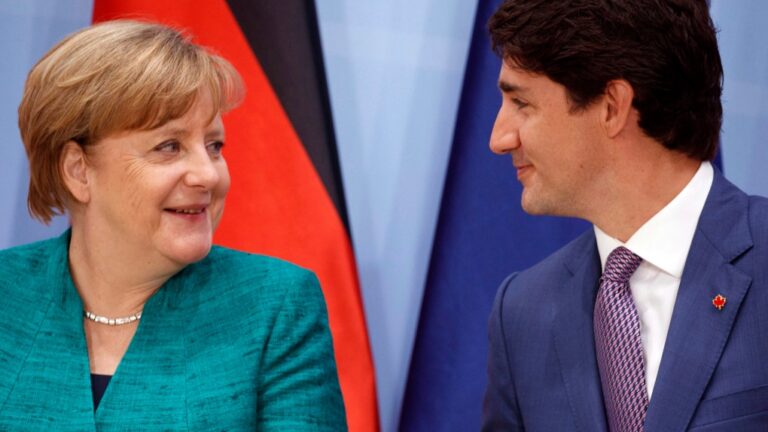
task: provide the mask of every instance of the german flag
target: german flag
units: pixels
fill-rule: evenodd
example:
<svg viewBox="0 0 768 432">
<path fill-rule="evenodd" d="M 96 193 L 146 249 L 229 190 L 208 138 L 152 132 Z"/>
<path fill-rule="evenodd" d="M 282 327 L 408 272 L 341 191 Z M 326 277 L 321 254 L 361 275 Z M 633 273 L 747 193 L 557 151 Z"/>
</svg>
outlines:
<svg viewBox="0 0 768 432">
<path fill-rule="evenodd" d="M 93 22 L 121 18 L 149 20 L 185 30 L 192 34 L 196 43 L 208 47 L 231 62 L 243 77 L 247 90 L 245 103 L 225 117 L 229 145 L 225 153 L 233 180 L 223 220 L 216 234 L 216 243 L 242 250 L 280 257 L 315 271 L 322 285 L 327 305 L 341 387 L 350 431 L 378 431 L 378 423 L 374 372 L 347 221 L 345 204 L 319 40 L 314 1 L 181 0 L 169 1 L 145 0 L 95 0 Z"/>
</svg>

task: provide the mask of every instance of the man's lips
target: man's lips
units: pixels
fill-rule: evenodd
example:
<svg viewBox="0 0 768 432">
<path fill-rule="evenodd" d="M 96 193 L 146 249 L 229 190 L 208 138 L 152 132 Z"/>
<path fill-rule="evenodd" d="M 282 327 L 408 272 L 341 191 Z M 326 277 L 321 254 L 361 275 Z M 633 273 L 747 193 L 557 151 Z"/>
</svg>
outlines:
<svg viewBox="0 0 768 432">
<path fill-rule="evenodd" d="M 520 179 L 530 171 L 533 169 L 533 165 L 529 164 L 516 164 L 514 165 L 517 171 L 517 175 L 518 179 Z"/>
</svg>

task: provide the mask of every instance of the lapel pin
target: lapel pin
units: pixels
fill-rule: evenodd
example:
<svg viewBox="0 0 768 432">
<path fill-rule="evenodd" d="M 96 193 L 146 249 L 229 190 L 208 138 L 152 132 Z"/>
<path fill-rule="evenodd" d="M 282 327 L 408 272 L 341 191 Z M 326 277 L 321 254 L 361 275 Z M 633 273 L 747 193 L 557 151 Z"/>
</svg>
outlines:
<svg viewBox="0 0 768 432">
<path fill-rule="evenodd" d="M 713 306 L 718 310 L 722 310 L 726 303 L 726 298 L 720 294 L 717 294 L 712 301 Z"/>
</svg>

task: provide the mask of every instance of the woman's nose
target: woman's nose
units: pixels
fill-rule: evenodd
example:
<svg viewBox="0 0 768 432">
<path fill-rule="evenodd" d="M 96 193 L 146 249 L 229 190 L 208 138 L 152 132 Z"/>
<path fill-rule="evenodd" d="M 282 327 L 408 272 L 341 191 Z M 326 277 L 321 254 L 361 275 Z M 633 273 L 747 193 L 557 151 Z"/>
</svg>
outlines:
<svg viewBox="0 0 768 432">
<path fill-rule="evenodd" d="M 215 164 L 215 160 L 213 160 L 207 151 L 203 150 L 190 155 L 189 160 L 189 165 L 187 173 L 185 177 L 185 183 L 190 186 L 195 187 L 202 187 L 206 189 L 212 189 L 220 181 L 220 176 Z"/>
</svg>

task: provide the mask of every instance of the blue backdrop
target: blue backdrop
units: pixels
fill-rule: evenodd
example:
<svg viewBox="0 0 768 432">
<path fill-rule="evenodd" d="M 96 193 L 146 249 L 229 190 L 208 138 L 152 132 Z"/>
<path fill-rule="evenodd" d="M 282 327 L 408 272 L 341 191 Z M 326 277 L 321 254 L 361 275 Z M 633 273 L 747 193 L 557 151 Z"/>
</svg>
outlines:
<svg viewBox="0 0 768 432">
<path fill-rule="evenodd" d="M 588 228 L 586 222 L 563 218 L 532 217 L 524 213 L 520 205 L 521 188 L 510 157 L 491 154 L 487 144 L 500 101 L 497 83 L 501 62 L 491 50 L 486 24 L 501 0 L 481 0 L 477 12 L 439 218 L 405 395 L 400 426 L 402 431 L 475 431 L 480 425 L 481 403 L 486 380 L 487 320 L 497 288 L 506 275 L 533 265 Z"/>
</svg>

